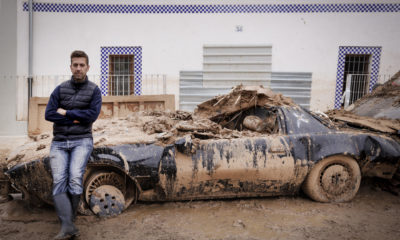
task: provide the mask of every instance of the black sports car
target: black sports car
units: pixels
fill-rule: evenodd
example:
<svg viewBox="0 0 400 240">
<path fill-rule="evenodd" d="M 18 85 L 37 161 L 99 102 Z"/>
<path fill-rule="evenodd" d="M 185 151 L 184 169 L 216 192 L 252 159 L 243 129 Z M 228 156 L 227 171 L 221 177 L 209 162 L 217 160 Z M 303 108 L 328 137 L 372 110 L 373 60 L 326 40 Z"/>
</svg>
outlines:
<svg viewBox="0 0 400 240">
<path fill-rule="evenodd" d="M 249 197 L 297 194 L 301 188 L 313 200 L 323 202 L 339 202 L 351 200 L 357 194 L 362 176 L 374 176 L 391 179 L 400 165 L 400 144 L 397 137 L 349 128 L 340 130 L 336 128 L 326 119 L 293 104 L 272 105 L 263 103 L 260 99 L 257 105 L 252 103 L 231 112 L 219 112 L 209 118 L 229 129 L 249 129 L 261 133 L 256 136 L 225 139 L 211 138 L 199 131 L 196 140 L 188 136 L 179 138 L 172 144 L 130 144 L 95 148 L 90 158 L 84 178 L 84 191 L 79 212 L 88 214 L 92 212 L 101 216 L 118 214 L 137 200 L 144 201 L 165 201 Z M 51 192 L 52 182 L 48 157 L 12 167 L 7 173 L 15 187 L 22 191 L 25 197 L 33 201 L 52 202 Z M 213 106 L 221 101 L 215 98 Z"/>
</svg>

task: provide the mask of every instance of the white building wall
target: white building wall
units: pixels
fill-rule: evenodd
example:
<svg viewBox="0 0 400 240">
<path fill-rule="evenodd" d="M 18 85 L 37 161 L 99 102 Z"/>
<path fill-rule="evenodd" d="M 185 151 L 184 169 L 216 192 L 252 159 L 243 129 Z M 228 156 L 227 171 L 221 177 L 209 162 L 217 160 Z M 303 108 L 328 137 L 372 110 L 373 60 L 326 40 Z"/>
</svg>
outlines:
<svg viewBox="0 0 400 240">
<path fill-rule="evenodd" d="M 313 77 L 311 109 L 326 110 L 334 106 L 336 80 L 339 46 L 374 46 L 382 47 L 380 66 L 380 74 L 393 74 L 399 70 L 400 62 L 400 50 L 398 42 L 400 38 L 400 12 L 340 13 L 210 13 L 167 14 L 143 13 L 139 14 L 125 13 L 72 13 L 34 12 L 34 60 L 33 71 L 35 75 L 60 75 L 69 74 L 69 54 L 76 49 L 82 49 L 89 54 L 91 68 L 89 74 L 100 74 L 100 51 L 102 46 L 142 46 L 142 74 L 160 73 L 167 74 L 167 92 L 179 95 L 179 70 L 202 70 L 203 48 L 204 44 L 272 45 L 272 71 L 305 72 L 312 72 Z M 18 0 L 18 58 L 17 71 L 19 75 L 27 74 L 28 68 L 28 12 L 22 10 L 23 0 Z M 241 1 L 218 1 L 218 4 L 276 4 L 327 3 L 327 1 L 257 1 L 243 0 Z M 216 1 L 176 1 L 112 1 L 115 4 L 216 4 Z M 109 4 L 110 1 L 46 1 L 39 2 L 60 3 L 98 3 Z M 368 1 L 368 3 L 399 3 L 399 1 Z M 367 3 L 360 0 L 334 2 L 337 3 Z M 243 32 L 236 32 L 236 26 L 242 26 Z"/>
<path fill-rule="evenodd" d="M 27 128 L 27 123 L 24 121 L 16 121 L 16 115 L 17 97 L 17 88 L 15 76 L 17 72 L 17 2 L 13 0 L 0 0 L 0 87 L 0 136 L 22 135 L 26 134 Z"/>
</svg>

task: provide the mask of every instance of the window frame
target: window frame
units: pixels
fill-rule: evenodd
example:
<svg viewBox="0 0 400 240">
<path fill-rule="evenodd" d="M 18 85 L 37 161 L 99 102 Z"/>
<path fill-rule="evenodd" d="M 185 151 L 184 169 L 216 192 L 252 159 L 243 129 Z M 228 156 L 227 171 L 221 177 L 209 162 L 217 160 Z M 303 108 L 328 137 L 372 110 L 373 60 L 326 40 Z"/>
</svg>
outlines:
<svg viewBox="0 0 400 240">
<path fill-rule="evenodd" d="M 110 54 L 109 57 L 109 71 L 108 76 L 109 74 L 108 81 L 109 86 L 108 91 L 108 95 L 115 96 L 127 95 L 131 95 L 134 94 L 134 59 L 135 58 L 134 54 Z M 128 66 L 129 85 L 128 94 L 125 94 L 125 91 L 120 92 L 120 90 L 115 90 L 114 88 L 117 83 L 115 83 L 115 79 L 120 77 L 118 73 L 116 75 L 115 72 L 115 59 L 116 57 L 129 59 L 128 62 L 129 66 Z"/>
</svg>

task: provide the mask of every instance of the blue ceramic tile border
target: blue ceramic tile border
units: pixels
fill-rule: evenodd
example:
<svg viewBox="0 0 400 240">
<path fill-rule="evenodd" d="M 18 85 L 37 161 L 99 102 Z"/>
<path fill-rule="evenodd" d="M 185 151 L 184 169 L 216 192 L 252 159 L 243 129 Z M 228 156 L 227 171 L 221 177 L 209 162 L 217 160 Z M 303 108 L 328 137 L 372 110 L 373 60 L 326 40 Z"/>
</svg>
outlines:
<svg viewBox="0 0 400 240">
<path fill-rule="evenodd" d="M 83 4 L 61 3 L 45 3 L 35 2 L 32 9 L 37 12 L 95 13 L 113 13 L 136 14 L 187 14 L 232 13 L 329 13 L 338 12 L 342 13 L 357 12 L 400 12 L 400 3 L 386 3 L 344 4 L 220 4 L 204 5 L 200 4 L 192 5 L 146 5 L 114 4 Z M 28 12 L 28 2 L 23 2 L 23 10 Z"/>
<path fill-rule="evenodd" d="M 382 47 L 366 47 L 348 46 L 339 47 L 338 63 L 336 80 L 335 101 L 335 108 L 338 109 L 341 107 L 341 101 L 343 90 L 344 74 L 345 58 L 347 54 L 370 54 L 372 58 L 371 61 L 371 75 L 369 87 L 370 92 L 377 81 L 379 70 L 381 51 Z"/>
<path fill-rule="evenodd" d="M 103 96 L 108 95 L 108 85 L 109 63 L 109 55 L 134 55 L 134 95 L 141 95 L 142 75 L 142 47 L 117 47 L 101 47 L 101 73 L 100 88 Z"/>
</svg>

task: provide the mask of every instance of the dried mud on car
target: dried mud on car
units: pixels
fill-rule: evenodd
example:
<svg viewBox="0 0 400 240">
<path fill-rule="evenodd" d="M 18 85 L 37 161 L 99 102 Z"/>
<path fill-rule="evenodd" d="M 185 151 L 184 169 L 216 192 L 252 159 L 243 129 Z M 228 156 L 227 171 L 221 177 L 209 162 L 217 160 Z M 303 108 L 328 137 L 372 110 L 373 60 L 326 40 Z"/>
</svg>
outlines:
<svg viewBox="0 0 400 240">
<path fill-rule="evenodd" d="M 397 133 L 398 121 L 356 116 L 346 112 L 332 111 L 329 116 L 313 113 L 295 104 L 292 100 L 263 87 L 245 86 L 237 86 L 228 94 L 215 97 L 199 105 L 193 114 L 181 111 L 171 112 L 138 112 L 124 118 L 103 120 L 98 120 L 93 126 L 94 143 L 95 147 L 88 164 L 88 170 L 85 176 L 86 181 L 82 212 L 99 210 L 91 205 L 97 189 L 104 185 L 113 185 L 113 192 L 121 192 L 121 208 L 118 213 L 137 201 L 165 201 L 268 196 L 297 194 L 306 181 L 305 193 L 314 200 L 322 202 L 340 202 L 352 200 L 359 189 L 361 175 L 391 178 L 396 172 L 399 165 L 400 147 Z M 17 148 L 7 158 L 6 163 L 10 170 L 9 175 L 15 185 L 25 192 L 51 203 L 51 178 L 47 159 L 51 138 L 48 132 L 33 137 L 25 145 Z M 98 185 L 89 185 L 99 181 Z M 46 174 L 47 178 L 38 177 Z"/>
</svg>

